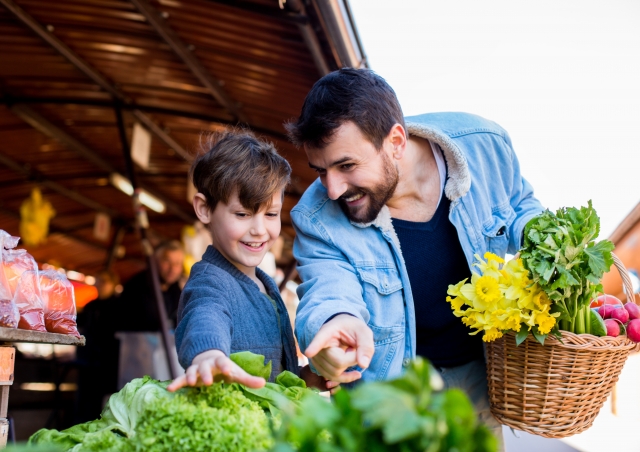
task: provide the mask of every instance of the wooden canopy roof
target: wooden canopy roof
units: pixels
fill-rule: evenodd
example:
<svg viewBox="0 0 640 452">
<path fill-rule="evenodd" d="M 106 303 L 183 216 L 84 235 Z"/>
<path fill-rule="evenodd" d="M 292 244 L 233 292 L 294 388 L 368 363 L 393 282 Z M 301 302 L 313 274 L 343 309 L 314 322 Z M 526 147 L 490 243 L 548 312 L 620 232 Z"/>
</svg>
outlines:
<svg viewBox="0 0 640 452">
<path fill-rule="evenodd" d="M 19 236 L 19 207 L 37 185 L 56 210 L 46 244 L 27 248 L 39 262 L 52 262 L 91 275 L 103 268 L 120 244 L 127 252 L 115 262 L 115 268 L 124 279 L 144 266 L 143 253 L 135 230 L 132 200 L 109 183 L 111 173 L 127 175 L 122 136 L 130 143 L 134 122 L 142 125 L 153 134 L 149 169 L 135 168 L 138 185 L 164 201 L 168 209 L 162 215 L 149 210 L 150 236 L 156 241 L 179 237 L 182 227 L 197 220 L 187 197 L 187 173 L 202 133 L 235 124 L 248 125 L 256 134 L 272 141 L 293 166 L 293 181 L 286 195 L 283 217 L 283 235 L 290 240 L 293 234 L 288 212 L 316 175 L 309 169 L 304 155 L 287 141 L 282 123 L 298 114 L 307 91 L 321 75 L 343 66 L 366 67 L 364 55 L 346 0 L 0 0 L 0 229 Z M 101 242 L 92 235 L 96 212 L 107 213 L 113 222 L 109 239 Z"/>
</svg>

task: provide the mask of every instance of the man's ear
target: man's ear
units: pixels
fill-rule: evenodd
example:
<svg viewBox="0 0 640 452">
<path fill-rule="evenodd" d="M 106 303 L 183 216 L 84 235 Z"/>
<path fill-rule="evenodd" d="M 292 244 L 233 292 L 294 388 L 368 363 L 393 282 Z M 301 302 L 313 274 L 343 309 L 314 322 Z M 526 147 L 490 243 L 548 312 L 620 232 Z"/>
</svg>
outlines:
<svg viewBox="0 0 640 452">
<path fill-rule="evenodd" d="M 391 129 L 386 139 L 391 143 L 392 149 L 392 155 L 394 159 L 399 160 L 403 157 L 406 147 L 408 137 L 404 128 L 400 123 L 396 123 Z"/>
<path fill-rule="evenodd" d="M 209 224 L 211 220 L 210 217 L 212 213 L 207 204 L 205 196 L 199 192 L 195 194 L 193 200 L 193 204 L 194 210 L 200 222 L 204 224 Z"/>
</svg>

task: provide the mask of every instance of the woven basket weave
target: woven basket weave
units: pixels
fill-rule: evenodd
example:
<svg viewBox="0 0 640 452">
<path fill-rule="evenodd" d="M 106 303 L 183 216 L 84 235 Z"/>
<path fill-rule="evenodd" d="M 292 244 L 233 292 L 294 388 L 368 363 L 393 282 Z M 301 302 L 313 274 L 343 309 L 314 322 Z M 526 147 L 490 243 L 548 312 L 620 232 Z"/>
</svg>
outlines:
<svg viewBox="0 0 640 452">
<path fill-rule="evenodd" d="M 543 346 L 529 336 L 520 346 L 516 346 L 515 333 L 508 333 L 500 339 L 487 343 L 487 374 L 491 412 L 498 421 L 513 428 L 549 438 L 563 438 L 579 433 L 589 428 L 615 385 L 628 356 L 637 345 L 624 336 L 614 337 L 598 337 L 587 334 L 577 335 L 562 330 L 562 343 L 549 335 Z M 621 275 L 628 300 L 634 300 L 629 276 L 621 261 L 614 255 L 614 262 Z"/>
</svg>

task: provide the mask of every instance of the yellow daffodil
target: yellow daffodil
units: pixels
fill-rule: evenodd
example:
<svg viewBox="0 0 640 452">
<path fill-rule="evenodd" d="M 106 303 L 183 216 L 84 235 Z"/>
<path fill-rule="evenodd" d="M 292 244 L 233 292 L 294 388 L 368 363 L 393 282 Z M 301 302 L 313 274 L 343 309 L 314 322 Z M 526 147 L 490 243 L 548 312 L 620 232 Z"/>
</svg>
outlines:
<svg viewBox="0 0 640 452">
<path fill-rule="evenodd" d="M 503 334 L 501 331 L 496 328 L 491 328 L 488 330 L 486 330 L 483 336 L 483 341 L 486 342 L 490 342 L 497 339 L 502 338 Z"/>
<path fill-rule="evenodd" d="M 549 334 L 556 326 L 556 319 L 560 314 L 551 312 L 553 302 L 542 289 L 529 278 L 529 273 L 524 266 L 521 259 L 514 259 L 506 263 L 502 258 L 492 253 L 486 252 L 483 259 L 475 255 L 477 262 L 473 265 L 480 270 L 480 274 L 473 272 L 470 282 L 466 279 L 454 285 L 449 285 L 447 300 L 451 305 L 454 315 L 460 318 L 465 325 L 472 329 L 471 336 L 483 332 L 483 341 L 488 342 L 498 339 L 507 331 L 519 332 L 524 324 L 529 331 L 535 327 L 540 334 Z"/>
</svg>

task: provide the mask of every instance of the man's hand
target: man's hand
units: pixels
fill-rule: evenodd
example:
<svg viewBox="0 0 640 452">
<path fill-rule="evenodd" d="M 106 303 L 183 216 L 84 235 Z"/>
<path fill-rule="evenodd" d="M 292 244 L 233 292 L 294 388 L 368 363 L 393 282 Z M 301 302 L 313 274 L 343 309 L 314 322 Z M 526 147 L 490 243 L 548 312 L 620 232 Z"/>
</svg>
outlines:
<svg viewBox="0 0 640 452">
<path fill-rule="evenodd" d="M 357 371 L 344 372 L 346 369 L 357 364 L 364 369 L 368 367 L 374 352 L 373 332 L 362 320 L 350 315 L 342 314 L 333 318 L 322 326 L 304 353 L 311 361 L 318 372 L 328 380 L 340 383 L 348 383 L 361 378 L 361 373 Z"/>
<path fill-rule="evenodd" d="M 223 381 L 227 383 L 236 382 L 251 388 L 261 388 L 267 383 L 263 378 L 250 375 L 231 360 L 221 350 L 209 350 L 198 355 L 193 359 L 192 364 L 186 371 L 185 375 L 177 377 L 167 388 L 170 392 L 174 392 L 183 387 L 188 386 L 210 386 L 214 381 Z"/>
</svg>

